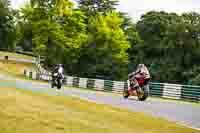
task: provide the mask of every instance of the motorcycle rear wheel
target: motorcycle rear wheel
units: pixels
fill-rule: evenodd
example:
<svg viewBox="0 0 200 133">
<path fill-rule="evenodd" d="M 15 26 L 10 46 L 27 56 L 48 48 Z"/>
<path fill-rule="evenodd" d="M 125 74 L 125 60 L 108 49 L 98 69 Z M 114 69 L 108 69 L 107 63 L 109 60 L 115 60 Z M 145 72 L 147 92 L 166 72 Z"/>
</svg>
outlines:
<svg viewBox="0 0 200 133">
<path fill-rule="evenodd" d="M 61 80 L 58 80 L 57 83 L 57 89 L 61 89 L 62 85 L 62 84 Z"/>
</svg>

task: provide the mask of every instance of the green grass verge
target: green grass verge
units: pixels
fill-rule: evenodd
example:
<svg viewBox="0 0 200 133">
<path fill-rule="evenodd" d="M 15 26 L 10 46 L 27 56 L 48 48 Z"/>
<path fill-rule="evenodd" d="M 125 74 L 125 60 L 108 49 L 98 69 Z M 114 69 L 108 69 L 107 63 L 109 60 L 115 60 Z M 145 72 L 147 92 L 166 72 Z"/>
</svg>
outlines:
<svg viewBox="0 0 200 133">
<path fill-rule="evenodd" d="M 139 113 L 130 112 L 122 109 L 114 108 L 110 106 L 97 104 L 70 97 L 54 96 L 48 96 L 44 94 L 22 90 L 11 88 L 1 88 L 0 92 L 0 132 L 5 133 L 34 133 L 38 132 L 57 133 L 124 133 L 162 133 L 199 133 L 199 131 L 181 126 L 167 121 L 162 119 L 155 118 Z"/>
<path fill-rule="evenodd" d="M 0 51 L 0 56 L 5 56 L 18 58 L 29 59 L 33 59 L 34 57 L 21 54 L 10 52 L 8 52 Z"/>
<path fill-rule="evenodd" d="M 35 64 L 31 63 L 27 63 L 14 61 L 10 61 L 0 60 L 0 71 L 3 72 L 10 73 L 8 74 L 15 75 L 23 75 L 23 71 L 26 69 L 32 70 L 36 70 L 37 68 Z"/>
<path fill-rule="evenodd" d="M 24 69 L 28 69 L 31 70 L 36 71 L 37 68 L 35 64 L 30 63 L 26 63 L 14 61 L 10 61 L 0 60 L 0 72 L 1 74 L 10 76 L 14 78 L 26 80 L 37 82 L 46 82 L 44 81 L 33 80 L 29 78 L 24 76 L 23 73 Z"/>
<path fill-rule="evenodd" d="M 0 69 L 0 72 L 1 74 L 11 76 L 13 78 L 24 80 L 31 81 L 37 83 L 50 83 L 47 81 L 39 80 L 35 80 L 25 76 L 22 74 L 14 74 L 10 72 L 2 71 Z M 13 81 L 14 81 L 14 80 L 13 79 Z"/>
</svg>

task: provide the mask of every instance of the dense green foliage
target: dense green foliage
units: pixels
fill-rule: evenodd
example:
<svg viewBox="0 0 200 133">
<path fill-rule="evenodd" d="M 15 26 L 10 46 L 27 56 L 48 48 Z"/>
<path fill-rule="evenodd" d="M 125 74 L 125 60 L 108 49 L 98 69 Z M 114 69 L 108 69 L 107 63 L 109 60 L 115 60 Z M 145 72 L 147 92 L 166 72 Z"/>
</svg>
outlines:
<svg viewBox="0 0 200 133">
<path fill-rule="evenodd" d="M 78 0 L 79 6 L 79 7 L 85 14 L 89 16 L 93 16 L 100 13 L 102 14 L 106 14 L 108 12 L 115 10 L 115 6 L 117 5 L 118 1 L 119 0 Z"/>
<path fill-rule="evenodd" d="M 17 35 L 16 32 L 17 34 L 14 21 L 15 16 L 15 12 L 10 8 L 10 4 L 9 1 L 5 0 L 0 0 L 0 49 L 6 49 L 11 50 L 15 47 L 15 43 Z"/>
<path fill-rule="evenodd" d="M 0 0 L 0 49 L 13 50 L 16 45 L 21 47 L 26 51 L 32 51 L 39 55 L 45 56 L 45 65 L 49 67 L 57 63 L 63 63 L 67 74 L 84 77 L 90 77 L 94 78 L 99 77 L 106 79 L 119 80 L 126 80 L 128 72 L 133 71 L 138 63 L 143 63 L 149 67 L 153 81 L 190 84 L 200 85 L 200 23 L 200 14 L 193 12 L 185 13 L 179 16 L 175 13 L 171 13 L 151 11 L 143 15 L 137 23 L 133 23 L 130 17 L 125 13 L 120 12 L 116 10 L 116 6 L 119 0 L 77 0 L 78 5 L 75 9 L 74 3 L 69 0 L 32 0 L 19 10 L 14 10 L 10 8 L 9 0 Z"/>
<path fill-rule="evenodd" d="M 134 49 L 137 55 L 132 58 L 133 62 L 144 62 L 150 66 L 154 66 L 154 70 L 152 70 L 153 75 L 153 79 L 164 82 L 181 83 L 185 83 L 185 84 L 190 82 L 195 84 L 199 84 L 198 80 L 199 74 L 198 72 L 200 64 L 199 55 L 200 57 L 200 22 L 199 24 L 200 18 L 200 14 L 194 13 L 189 13 L 179 16 L 175 14 L 170 14 L 163 12 L 150 12 L 145 14 L 137 24 L 137 30 L 141 38 L 144 42 L 143 44 L 135 47 L 137 49 Z"/>
<path fill-rule="evenodd" d="M 80 66 L 80 71 L 83 76 L 88 74 L 88 76 L 105 76 L 105 78 L 117 79 L 121 79 L 126 78 L 127 72 L 128 59 L 128 55 L 125 51 L 129 48 L 129 44 L 127 40 L 126 36 L 124 32 L 120 27 L 123 21 L 123 19 L 119 17 L 118 13 L 114 12 L 109 12 L 106 16 L 102 15 L 98 15 L 89 19 L 88 30 L 89 30 L 88 37 L 88 42 L 82 47 L 80 63 L 79 68 Z"/>
</svg>

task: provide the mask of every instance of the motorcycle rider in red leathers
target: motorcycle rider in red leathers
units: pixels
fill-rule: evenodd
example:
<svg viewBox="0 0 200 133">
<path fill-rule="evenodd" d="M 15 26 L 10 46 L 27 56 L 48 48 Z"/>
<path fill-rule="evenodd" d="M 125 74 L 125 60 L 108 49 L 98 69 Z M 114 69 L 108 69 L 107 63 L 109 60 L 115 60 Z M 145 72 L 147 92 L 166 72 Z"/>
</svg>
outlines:
<svg viewBox="0 0 200 133">
<path fill-rule="evenodd" d="M 139 85 L 138 81 L 143 81 L 150 80 L 150 75 L 149 71 L 145 65 L 143 64 L 139 64 L 137 67 L 136 71 L 128 75 L 130 84 L 130 89 L 128 90 L 129 94 L 132 94 L 133 93 L 133 89 L 136 88 L 138 93 L 142 92 L 142 90 L 140 86 Z"/>
</svg>

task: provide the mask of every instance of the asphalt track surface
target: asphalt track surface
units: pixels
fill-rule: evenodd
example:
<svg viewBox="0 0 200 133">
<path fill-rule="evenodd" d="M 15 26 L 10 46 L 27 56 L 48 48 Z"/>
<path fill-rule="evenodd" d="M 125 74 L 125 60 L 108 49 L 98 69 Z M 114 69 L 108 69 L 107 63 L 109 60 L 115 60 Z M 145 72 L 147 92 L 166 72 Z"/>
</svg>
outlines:
<svg viewBox="0 0 200 133">
<path fill-rule="evenodd" d="M 165 100 L 154 98 L 150 98 L 146 100 L 148 101 L 142 102 L 138 101 L 136 98 L 124 99 L 121 95 L 108 93 L 91 91 L 87 90 L 80 89 L 68 87 L 63 87 L 62 90 L 58 91 L 54 88 L 54 89 L 50 88 L 50 84 L 46 83 L 33 82 L 31 81 L 17 79 L 0 74 L 0 88 L 9 87 L 22 88 L 28 90 L 44 93 L 48 94 L 49 95 L 53 95 L 70 96 L 77 97 L 81 99 L 93 102 L 100 104 L 105 104 L 120 108 L 127 109 L 130 111 L 138 112 L 142 112 L 149 115 L 156 117 L 167 119 L 167 120 L 175 122 L 182 125 L 200 130 L 200 104 L 195 104 L 184 102 L 180 102 L 169 100 Z"/>
</svg>

